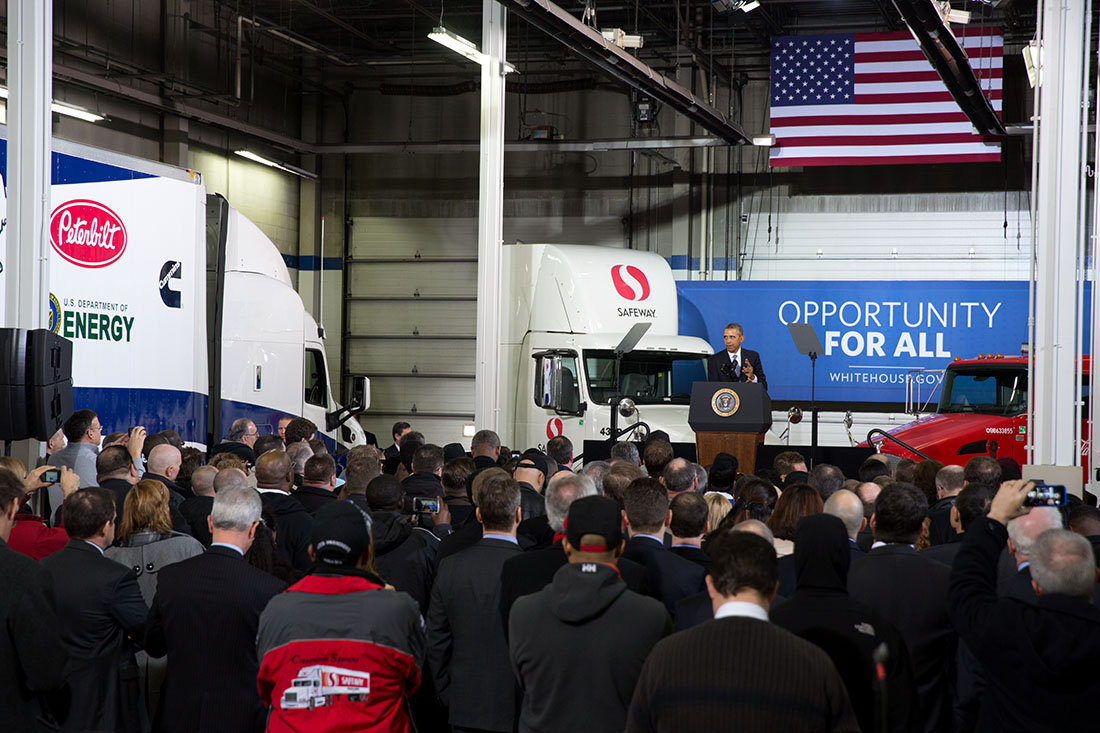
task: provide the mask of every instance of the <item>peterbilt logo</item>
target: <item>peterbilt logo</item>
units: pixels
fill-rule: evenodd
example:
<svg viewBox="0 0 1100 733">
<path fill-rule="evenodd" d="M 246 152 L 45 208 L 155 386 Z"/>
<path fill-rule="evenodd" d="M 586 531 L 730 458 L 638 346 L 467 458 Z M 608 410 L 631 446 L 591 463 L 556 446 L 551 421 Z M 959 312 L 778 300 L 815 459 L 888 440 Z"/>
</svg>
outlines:
<svg viewBox="0 0 1100 733">
<path fill-rule="evenodd" d="M 110 265 L 121 257 L 127 247 L 127 234 L 125 226 L 120 217 L 103 204 L 89 200 L 73 200 L 60 205 L 51 213 L 50 236 L 53 249 L 67 261 L 81 267 L 98 268 Z"/>
<path fill-rule="evenodd" d="M 649 296 L 651 291 L 648 279 L 642 270 L 635 266 L 629 265 L 616 265 L 611 268 L 611 275 L 614 286 L 618 294 L 626 300 L 635 301 L 645 301 Z"/>
</svg>

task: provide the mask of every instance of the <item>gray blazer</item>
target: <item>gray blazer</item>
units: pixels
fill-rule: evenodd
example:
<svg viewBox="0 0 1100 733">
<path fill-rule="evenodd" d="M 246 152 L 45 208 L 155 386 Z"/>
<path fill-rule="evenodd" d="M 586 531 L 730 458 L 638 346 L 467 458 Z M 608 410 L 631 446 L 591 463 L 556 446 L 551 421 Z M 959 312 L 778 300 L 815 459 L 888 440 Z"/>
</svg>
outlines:
<svg viewBox="0 0 1100 733">
<path fill-rule="evenodd" d="M 143 598 L 147 605 L 151 605 L 156 592 L 157 574 L 161 568 L 203 553 L 205 548 L 199 541 L 187 535 L 174 531 L 167 534 L 162 534 L 152 531 L 143 531 L 131 535 L 124 546 L 109 547 L 103 554 L 108 558 L 132 569 L 136 576 Z"/>
</svg>

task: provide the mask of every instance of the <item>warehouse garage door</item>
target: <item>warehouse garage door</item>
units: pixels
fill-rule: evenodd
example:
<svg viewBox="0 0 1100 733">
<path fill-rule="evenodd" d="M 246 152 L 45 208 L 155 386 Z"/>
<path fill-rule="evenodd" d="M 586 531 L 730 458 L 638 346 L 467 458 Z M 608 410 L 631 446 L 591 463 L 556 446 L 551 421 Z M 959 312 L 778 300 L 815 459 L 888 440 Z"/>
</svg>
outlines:
<svg viewBox="0 0 1100 733">
<path fill-rule="evenodd" d="M 364 428 L 376 434 L 382 448 L 390 444 L 390 428 L 395 421 L 407 420 L 433 443 L 461 442 L 468 447 L 469 439 L 462 437 L 462 426 L 474 421 L 474 396 L 477 294 L 477 218 L 414 218 L 362 217 L 353 219 L 345 291 L 347 311 L 344 339 L 344 373 L 368 375 L 372 382 L 371 408 L 359 417 Z M 505 218 L 504 242 L 575 243 L 622 247 L 625 241 L 619 217 Z"/>
</svg>

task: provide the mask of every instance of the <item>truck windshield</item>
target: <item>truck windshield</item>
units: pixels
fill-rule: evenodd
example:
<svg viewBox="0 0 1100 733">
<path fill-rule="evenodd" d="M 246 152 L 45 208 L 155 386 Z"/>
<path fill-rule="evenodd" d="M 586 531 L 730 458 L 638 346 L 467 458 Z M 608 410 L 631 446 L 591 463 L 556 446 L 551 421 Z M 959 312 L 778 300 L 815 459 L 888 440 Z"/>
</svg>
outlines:
<svg viewBox="0 0 1100 733">
<path fill-rule="evenodd" d="M 973 413 L 1002 416 L 1015 416 L 1025 412 L 1027 404 L 1027 377 L 1026 366 L 1007 365 L 996 368 L 980 368 L 948 369 L 945 375 L 938 413 Z"/>
<path fill-rule="evenodd" d="M 615 396 L 627 396 L 642 404 L 689 404 L 692 383 L 696 381 L 706 381 L 706 363 L 707 355 L 639 350 L 625 355 L 622 360 L 618 389 L 615 384 L 615 356 L 612 350 L 584 350 L 584 360 L 590 399 L 596 404 L 606 404 Z"/>
</svg>

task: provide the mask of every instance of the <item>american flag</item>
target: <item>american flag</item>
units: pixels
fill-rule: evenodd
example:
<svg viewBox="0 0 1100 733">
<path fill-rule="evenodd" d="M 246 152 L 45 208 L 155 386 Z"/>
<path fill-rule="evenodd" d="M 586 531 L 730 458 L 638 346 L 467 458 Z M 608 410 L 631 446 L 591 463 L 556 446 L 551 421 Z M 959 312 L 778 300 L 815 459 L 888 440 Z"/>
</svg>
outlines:
<svg viewBox="0 0 1100 733">
<path fill-rule="evenodd" d="M 911 35 L 905 31 L 892 33 L 857 33 L 772 37 L 770 103 L 772 132 L 777 140 L 770 153 L 770 166 L 867 165 L 909 163 L 991 162 L 1000 161 L 1000 143 L 974 134 L 972 127 Z M 978 77 L 981 88 L 999 114 L 1002 103 L 1003 36 L 1000 28 L 961 28 L 955 33 Z"/>
</svg>

